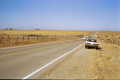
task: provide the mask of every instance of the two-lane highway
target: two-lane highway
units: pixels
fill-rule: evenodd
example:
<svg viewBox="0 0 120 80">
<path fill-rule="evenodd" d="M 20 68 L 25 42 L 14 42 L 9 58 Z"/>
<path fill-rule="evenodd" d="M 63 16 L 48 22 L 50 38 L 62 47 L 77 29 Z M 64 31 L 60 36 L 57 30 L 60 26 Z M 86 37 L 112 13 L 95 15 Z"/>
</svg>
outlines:
<svg viewBox="0 0 120 80">
<path fill-rule="evenodd" d="M 25 76 L 31 73 L 37 69 L 48 63 L 54 59 L 58 57 L 71 50 L 77 46 L 82 42 L 78 40 L 74 40 L 76 41 L 70 41 L 58 42 L 54 42 L 38 44 L 29 46 L 18 47 L 14 48 L 10 48 L 0 49 L 0 79 L 21 79 Z"/>
</svg>

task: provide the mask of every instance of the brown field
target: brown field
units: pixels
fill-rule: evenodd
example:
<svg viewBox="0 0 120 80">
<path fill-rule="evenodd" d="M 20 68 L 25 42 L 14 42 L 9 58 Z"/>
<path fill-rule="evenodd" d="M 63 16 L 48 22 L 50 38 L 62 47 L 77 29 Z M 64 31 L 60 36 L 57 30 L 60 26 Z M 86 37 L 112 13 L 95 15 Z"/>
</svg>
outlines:
<svg viewBox="0 0 120 80">
<path fill-rule="evenodd" d="M 55 30 L 0 30 L 0 47 L 9 47 L 21 45 L 31 44 L 36 43 L 47 42 L 52 41 L 56 41 L 67 40 L 80 39 L 80 37 L 82 37 L 86 35 L 88 35 L 92 32 L 90 31 L 71 31 Z"/>
<path fill-rule="evenodd" d="M 119 45 L 120 45 L 120 32 L 106 31 L 102 31 L 97 33 L 98 37 L 99 40 L 100 38 L 100 40 L 105 42 L 108 43 Z"/>
<path fill-rule="evenodd" d="M 97 75 L 98 79 L 104 79 L 102 80 L 107 79 L 120 79 L 120 32 L 104 31 L 100 32 L 98 32 L 98 39 L 100 39 L 102 47 L 102 50 L 98 51 L 98 53 L 96 53 L 96 56 L 94 60 L 95 60 L 95 65 L 93 66 L 97 67 L 95 69 L 96 72 L 94 73 Z"/>
</svg>

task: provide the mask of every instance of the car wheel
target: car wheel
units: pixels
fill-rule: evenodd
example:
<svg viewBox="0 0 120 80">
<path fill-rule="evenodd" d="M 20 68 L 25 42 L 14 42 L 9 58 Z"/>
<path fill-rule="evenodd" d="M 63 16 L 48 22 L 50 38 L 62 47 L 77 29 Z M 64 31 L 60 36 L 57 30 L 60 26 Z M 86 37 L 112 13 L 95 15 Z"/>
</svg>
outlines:
<svg viewBox="0 0 120 80">
<path fill-rule="evenodd" d="M 98 46 L 94 47 L 97 49 L 98 49 Z"/>
</svg>

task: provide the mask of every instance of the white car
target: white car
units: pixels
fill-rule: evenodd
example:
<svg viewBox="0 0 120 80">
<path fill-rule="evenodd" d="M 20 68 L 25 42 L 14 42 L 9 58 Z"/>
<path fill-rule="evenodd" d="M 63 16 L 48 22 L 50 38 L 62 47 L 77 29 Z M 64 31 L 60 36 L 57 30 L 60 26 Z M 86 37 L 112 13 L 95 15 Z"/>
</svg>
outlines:
<svg viewBox="0 0 120 80">
<path fill-rule="evenodd" d="M 96 39 L 87 39 L 85 43 L 85 48 L 96 48 L 97 49 L 99 45 L 99 42 L 98 44 Z"/>
</svg>

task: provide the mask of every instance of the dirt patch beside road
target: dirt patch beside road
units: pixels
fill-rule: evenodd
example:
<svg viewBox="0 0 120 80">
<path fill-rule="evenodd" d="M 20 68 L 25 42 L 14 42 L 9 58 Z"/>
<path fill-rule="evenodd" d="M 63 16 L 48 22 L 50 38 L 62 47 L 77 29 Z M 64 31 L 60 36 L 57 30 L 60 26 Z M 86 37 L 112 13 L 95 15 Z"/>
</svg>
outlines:
<svg viewBox="0 0 120 80">
<path fill-rule="evenodd" d="M 102 50 L 98 51 L 98 53 L 96 53 L 95 62 L 94 60 L 95 64 L 94 62 L 95 71 L 95 75 L 97 75 L 97 78 L 100 79 L 120 79 L 120 46 L 118 46 L 114 44 L 108 44 L 103 42 L 102 44 L 103 48 Z"/>
<path fill-rule="evenodd" d="M 51 70 L 50 69 L 47 73 L 46 71 L 42 76 L 41 74 L 39 78 L 50 79 L 103 79 L 101 80 L 108 79 L 120 79 L 120 48 L 119 46 L 106 43 L 102 42 L 101 45 L 102 43 L 102 49 L 97 50 L 95 49 L 85 49 L 83 44 L 83 46 L 81 50 L 80 48 L 79 50 L 68 57 L 62 62 L 57 65 Z"/>
</svg>

